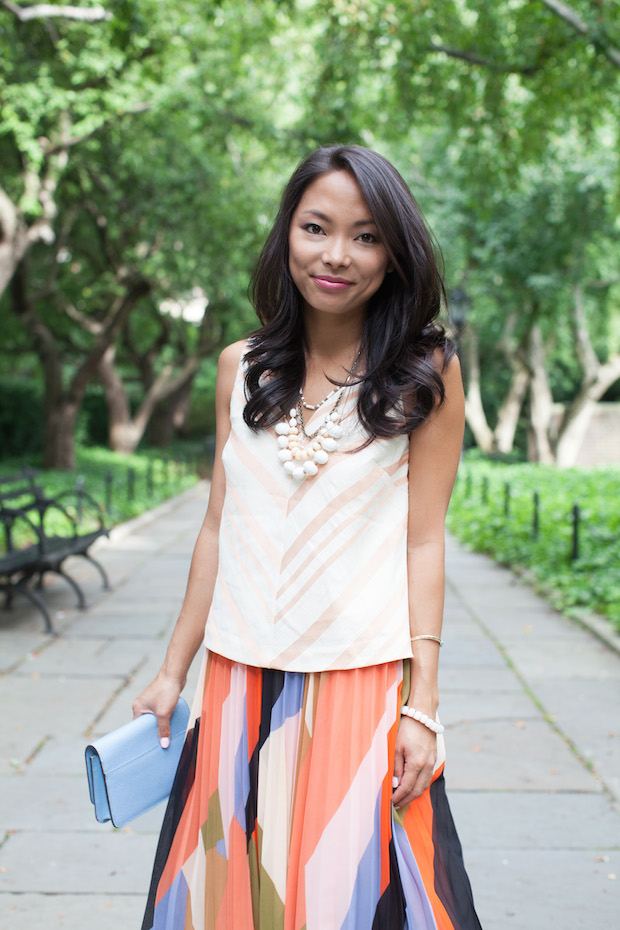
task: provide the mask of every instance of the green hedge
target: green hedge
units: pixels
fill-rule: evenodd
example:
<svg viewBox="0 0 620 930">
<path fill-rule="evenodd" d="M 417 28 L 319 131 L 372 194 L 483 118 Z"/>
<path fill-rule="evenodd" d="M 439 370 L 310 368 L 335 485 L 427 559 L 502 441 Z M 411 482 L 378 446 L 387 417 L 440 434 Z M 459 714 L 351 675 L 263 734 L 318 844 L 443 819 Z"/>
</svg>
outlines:
<svg viewBox="0 0 620 930">
<path fill-rule="evenodd" d="M 448 526 L 457 537 L 471 548 L 488 554 L 503 564 L 527 568 L 539 582 L 555 606 L 569 614 L 577 615 L 585 610 L 597 612 L 607 616 L 620 630 L 620 468 L 558 470 L 552 467 L 529 464 L 507 464 L 466 460 L 460 468 L 448 516 Z M 575 552 L 573 507 L 579 507 L 577 543 L 579 551 Z M 535 527 L 535 492 L 539 500 L 537 533 Z"/>
<path fill-rule="evenodd" d="M 34 381 L 0 376 L 0 449 L 3 455 L 13 455 L 19 451 L 24 454 L 37 454 L 43 449 L 43 396 L 40 388 Z"/>
<path fill-rule="evenodd" d="M 156 506 L 166 499 L 192 486 L 210 470 L 204 445 L 190 443 L 178 445 L 171 456 L 165 459 L 156 451 L 123 456 L 102 448 L 80 448 L 77 452 L 77 469 L 73 472 L 54 470 L 39 471 L 36 482 L 42 485 L 48 496 L 54 497 L 75 487 L 77 478 L 82 478 L 84 490 L 96 500 L 106 512 L 106 524 L 110 526 L 138 515 Z M 38 462 L 35 456 L 21 456 L 0 463 L 0 475 L 14 474 L 25 465 L 37 469 Z M 66 521 L 58 511 L 50 511 L 46 532 L 67 533 Z M 16 527 L 16 544 L 27 545 L 31 540 L 26 524 L 22 523 Z M 84 518 L 88 524 L 93 522 L 95 514 L 86 508 Z M 70 512 L 76 513 L 75 503 L 70 497 L 65 500 Z"/>
</svg>

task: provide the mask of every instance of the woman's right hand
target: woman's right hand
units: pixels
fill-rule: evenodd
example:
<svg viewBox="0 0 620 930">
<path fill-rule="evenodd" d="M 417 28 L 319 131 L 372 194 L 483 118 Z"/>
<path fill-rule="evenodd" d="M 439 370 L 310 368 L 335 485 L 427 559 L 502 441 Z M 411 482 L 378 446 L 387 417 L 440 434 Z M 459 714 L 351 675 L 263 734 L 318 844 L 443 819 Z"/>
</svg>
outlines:
<svg viewBox="0 0 620 930">
<path fill-rule="evenodd" d="M 132 706 L 134 718 L 146 713 L 151 713 L 156 715 L 158 734 L 162 748 L 168 748 L 170 741 L 170 717 L 178 702 L 179 697 L 184 686 L 185 682 L 168 676 L 160 671 L 157 676 L 136 699 Z"/>
</svg>

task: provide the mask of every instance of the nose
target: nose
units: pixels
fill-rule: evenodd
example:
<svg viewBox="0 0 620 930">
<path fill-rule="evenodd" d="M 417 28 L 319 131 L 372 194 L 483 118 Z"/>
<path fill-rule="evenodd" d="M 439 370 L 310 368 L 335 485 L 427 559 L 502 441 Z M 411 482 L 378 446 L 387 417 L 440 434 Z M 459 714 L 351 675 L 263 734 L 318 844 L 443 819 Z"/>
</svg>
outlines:
<svg viewBox="0 0 620 930">
<path fill-rule="evenodd" d="M 326 239 L 322 258 L 325 264 L 335 267 L 348 267 L 351 261 L 347 245 L 347 241 L 345 237 L 339 236 L 331 236 Z"/>
</svg>

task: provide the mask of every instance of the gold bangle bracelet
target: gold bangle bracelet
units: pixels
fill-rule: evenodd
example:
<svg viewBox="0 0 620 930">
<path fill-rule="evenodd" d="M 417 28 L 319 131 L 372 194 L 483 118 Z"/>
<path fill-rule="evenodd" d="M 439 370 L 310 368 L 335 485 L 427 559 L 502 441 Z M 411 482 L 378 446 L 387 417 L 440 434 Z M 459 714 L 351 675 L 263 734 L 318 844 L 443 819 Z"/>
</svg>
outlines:
<svg viewBox="0 0 620 930">
<path fill-rule="evenodd" d="M 412 643 L 419 640 L 429 640 L 434 641 L 438 643 L 441 648 L 444 644 L 444 642 L 441 638 L 431 634 L 421 634 L 414 636 L 410 637 Z"/>
</svg>

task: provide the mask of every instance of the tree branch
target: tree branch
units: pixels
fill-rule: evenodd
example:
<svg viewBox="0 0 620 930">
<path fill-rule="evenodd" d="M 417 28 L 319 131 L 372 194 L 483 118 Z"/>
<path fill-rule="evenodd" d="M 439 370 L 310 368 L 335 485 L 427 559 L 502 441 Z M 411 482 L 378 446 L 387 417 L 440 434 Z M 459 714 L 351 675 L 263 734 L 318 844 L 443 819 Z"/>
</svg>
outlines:
<svg viewBox="0 0 620 930">
<path fill-rule="evenodd" d="M 117 274 L 122 266 L 122 262 L 121 258 L 117 253 L 107 234 L 107 217 L 100 212 L 96 203 L 90 199 L 86 199 L 83 205 L 85 210 L 92 219 L 95 232 L 100 244 L 103 255 L 112 271 Z"/>
<path fill-rule="evenodd" d="M 77 393 L 84 390 L 86 386 L 92 378 L 106 349 L 117 339 L 134 307 L 140 299 L 147 295 L 151 289 L 150 282 L 139 276 L 132 276 L 124 283 L 126 289 L 124 293 L 116 298 L 105 320 L 103 320 L 101 328 L 90 351 L 73 376 L 71 383 L 71 389 Z"/>
<path fill-rule="evenodd" d="M 116 113 L 109 117 L 89 132 L 76 136 L 68 137 L 56 143 L 50 143 L 44 148 L 44 153 L 47 157 L 65 152 L 69 149 L 95 136 L 119 118 L 140 114 L 151 109 L 151 104 L 144 102 L 129 110 Z"/>
<path fill-rule="evenodd" d="M 501 72 L 513 73 L 517 73 L 525 75 L 532 75 L 538 70 L 538 66 L 534 65 L 522 66 L 505 62 L 498 62 L 483 58 L 473 52 L 450 48 L 439 44 L 431 43 L 429 47 L 431 51 L 438 52 L 453 58 Z"/>
<path fill-rule="evenodd" d="M 16 269 L 28 249 L 28 230 L 21 215 L 7 193 L 0 186 L 0 297 L 11 280 Z"/>
<path fill-rule="evenodd" d="M 607 289 L 615 285 L 620 284 L 620 277 L 613 277 L 615 278 L 586 280 L 584 283 L 585 288 L 600 289 Z"/>
<path fill-rule="evenodd" d="M 35 4 L 31 6 L 23 7 L 8 0 L 0 0 L 0 4 L 17 17 L 21 22 L 25 22 L 37 19 L 59 18 L 93 23 L 111 19 L 113 15 L 101 6 L 97 6 L 85 8 L 74 6 L 59 6 L 52 4 Z"/>
<path fill-rule="evenodd" d="M 178 373 L 173 374 L 173 364 L 166 365 L 151 385 L 134 416 L 134 423 L 143 429 L 150 418 L 155 407 L 159 402 L 169 397 L 185 385 L 193 378 L 204 356 L 196 353 L 188 357 Z"/>
<path fill-rule="evenodd" d="M 573 317 L 577 355 L 584 374 L 584 380 L 588 382 L 596 382 L 601 365 L 592 345 L 587 325 L 583 291 L 581 287 L 577 285 L 573 287 Z"/>
<path fill-rule="evenodd" d="M 86 331 L 93 335 L 98 336 L 101 332 L 103 327 L 99 321 L 92 319 L 77 309 L 70 301 L 62 297 L 60 302 L 66 315 Z"/>
<path fill-rule="evenodd" d="M 543 4 L 577 32 L 592 42 L 595 46 L 615 67 L 620 69 L 620 49 L 613 45 L 606 35 L 595 31 L 567 4 L 558 0 L 542 0 Z"/>
</svg>

